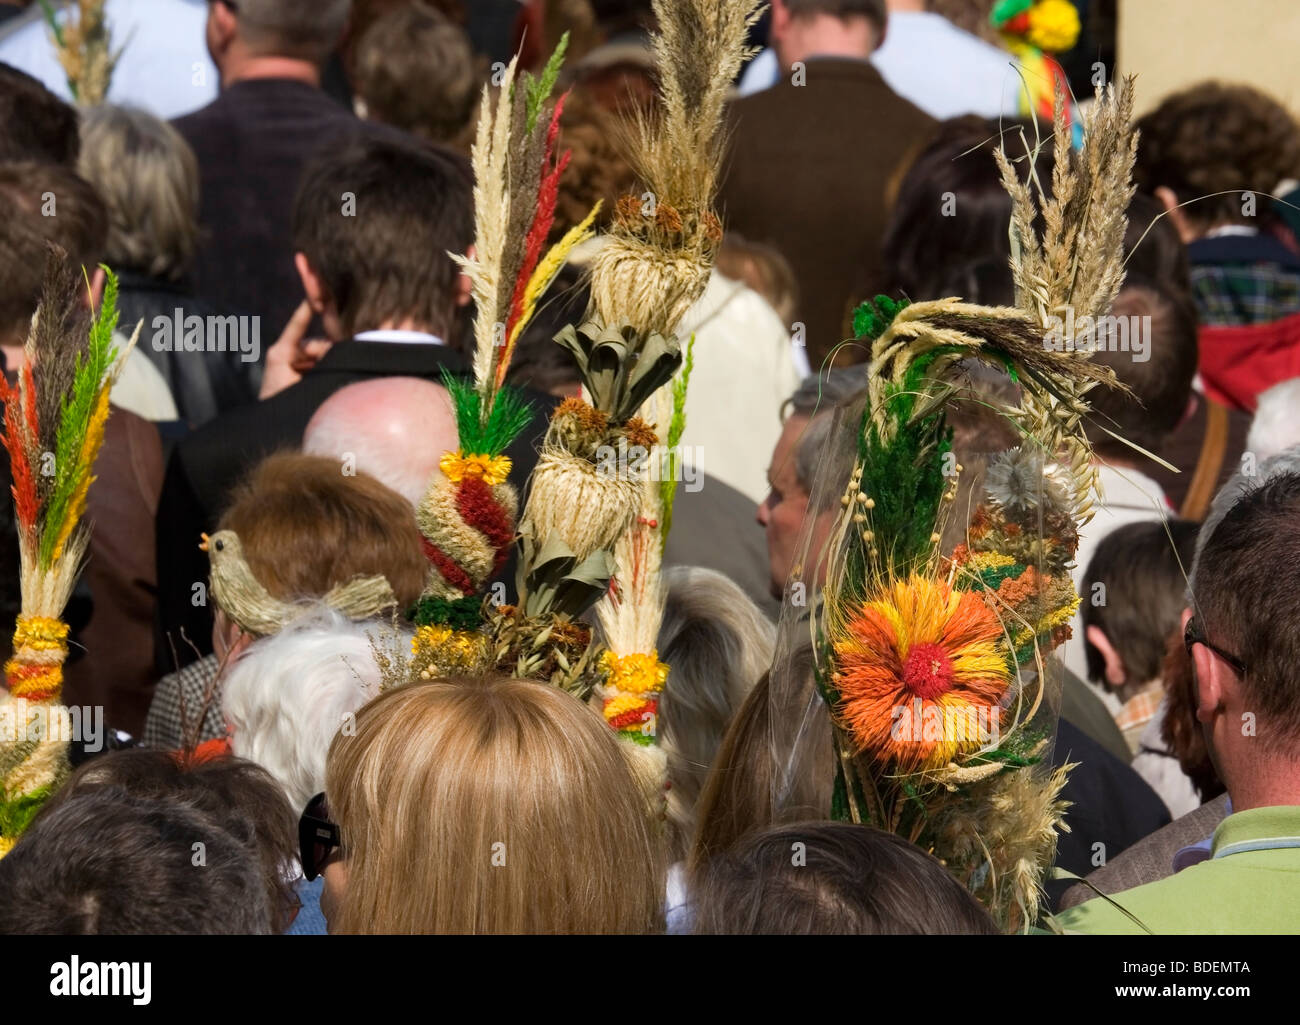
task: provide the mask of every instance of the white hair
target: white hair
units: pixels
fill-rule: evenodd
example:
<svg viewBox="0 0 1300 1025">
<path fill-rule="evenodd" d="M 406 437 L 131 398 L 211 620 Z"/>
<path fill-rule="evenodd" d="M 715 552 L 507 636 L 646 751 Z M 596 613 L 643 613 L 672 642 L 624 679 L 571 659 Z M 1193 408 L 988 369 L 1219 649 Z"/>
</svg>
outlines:
<svg viewBox="0 0 1300 1025">
<path fill-rule="evenodd" d="M 395 638 L 409 645 L 409 636 L 382 621 L 354 622 L 324 605 L 315 605 L 275 635 L 255 641 L 229 669 L 223 682 L 222 708 L 232 731 L 232 753 L 262 766 L 281 785 L 295 810 L 302 810 L 311 798 L 324 789 L 326 755 L 335 734 L 353 719 L 355 712 L 380 692 L 381 674 L 375 660 L 372 640 L 387 651 Z"/>
<path fill-rule="evenodd" d="M 1256 411 L 1246 441 L 1246 451 L 1254 454 L 1257 463 L 1261 463 L 1270 457 L 1300 444 L 1300 416 L 1297 412 L 1300 408 L 1300 378 L 1293 378 L 1272 386 L 1258 395 Z"/>
</svg>

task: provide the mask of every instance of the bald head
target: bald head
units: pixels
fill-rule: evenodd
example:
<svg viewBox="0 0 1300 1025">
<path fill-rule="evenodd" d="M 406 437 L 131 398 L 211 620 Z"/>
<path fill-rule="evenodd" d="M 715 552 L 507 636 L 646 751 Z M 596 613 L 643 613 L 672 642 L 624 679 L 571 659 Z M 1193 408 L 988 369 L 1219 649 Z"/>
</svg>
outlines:
<svg viewBox="0 0 1300 1025">
<path fill-rule="evenodd" d="M 458 446 L 458 433 L 449 395 L 442 386 L 419 378 L 393 377 L 352 384 L 335 393 L 321 405 L 309 423 L 303 438 L 303 452 L 349 462 L 353 469 L 370 474 L 418 506 L 442 455 Z"/>
</svg>

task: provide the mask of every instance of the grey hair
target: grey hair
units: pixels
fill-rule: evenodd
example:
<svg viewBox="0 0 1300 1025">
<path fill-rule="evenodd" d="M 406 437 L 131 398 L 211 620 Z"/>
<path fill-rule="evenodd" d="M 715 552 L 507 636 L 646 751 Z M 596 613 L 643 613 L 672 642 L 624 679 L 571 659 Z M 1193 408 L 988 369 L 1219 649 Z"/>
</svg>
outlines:
<svg viewBox="0 0 1300 1025">
<path fill-rule="evenodd" d="M 351 0 L 242 0 L 238 5 L 237 20 L 243 41 L 256 53 L 265 56 L 279 56 L 323 62 L 340 42 L 351 12 Z"/>
<path fill-rule="evenodd" d="M 661 744 L 668 758 L 668 815 L 675 858 L 683 857 L 694 833 L 696 804 L 724 734 L 735 711 L 771 663 L 775 640 L 775 627 L 747 595 L 726 575 L 700 567 L 677 566 L 664 569 L 662 577 L 666 600 L 657 642 L 658 656 L 671 667 L 660 707 Z"/>
<path fill-rule="evenodd" d="M 1261 486 L 1273 477 L 1293 473 L 1300 473 L 1300 444 L 1271 456 L 1252 468 L 1250 473 L 1241 469 L 1223 485 L 1217 493 L 1203 522 L 1197 537 L 1193 562 L 1189 572 L 1189 588 L 1192 595 L 1196 594 L 1196 575 L 1203 550 L 1214 532 L 1231 509 L 1249 492 Z"/>
<path fill-rule="evenodd" d="M 222 710 L 232 730 L 231 753 L 261 766 L 280 785 L 293 808 L 301 810 L 313 795 L 324 790 L 326 757 L 335 734 L 355 719 L 356 711 L 380 693 L 383 677 L 376 653 L 399 650 L 410 644 L 408 633 L 377 620 L 354 622 L 322 603 L 312 603 L 278 634 L 255 641 L 227 672 L 222 689 Z"/>
<path fill-rule="evenodd" d="M 830 414 L 860 394 L 866 385 L 866 372 L 861 365 L 833 369 L 806 377 L 782 409 L 786 415 L 806 417 L 811 420 L 796 446 L 794 454 L 794 467 L 796 479 L 805 492 L 811 493 L 815 471 L 836 418 Z"/>
<path fill-rule="evenodd" d="M 135 108 L 104 105 L 85 111 L 81 119 L 79 173 L 99 191 L 110 217 L 105 260 L 116 268 L 137 270 L 151 276 L 175 280 L 183 277 L 191 262 L 198 240 L 199 172 L 196 157 L 185 139 L 169 124 L 144 111 Z"/>
</svg>

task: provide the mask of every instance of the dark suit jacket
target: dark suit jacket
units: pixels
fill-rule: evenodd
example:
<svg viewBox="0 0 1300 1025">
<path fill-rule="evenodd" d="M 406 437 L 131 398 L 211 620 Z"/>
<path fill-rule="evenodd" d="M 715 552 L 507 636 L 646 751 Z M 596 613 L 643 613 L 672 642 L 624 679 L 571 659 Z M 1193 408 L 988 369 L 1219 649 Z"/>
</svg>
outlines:
<svg viewBox="0 0 1300 1025">
<path fill-rule="evenodd" d="M 337 146 L 351 135 L 366 130 L 353 114 L 317 88 L 292 80 L 266 79 L 238 82 L 225 89 L 211 104 L 173 122 L 198 158 L 201 194 L 200 225 L 202 230 L 194 272 L 195 293 L 213 305 L 219 314 L 261 316 L 263 338 L 276 338 L 302 299 L 301 285 L 292 261 L 291 218 L 299 181 L 308 159 L 325 145 Z"/>
<path fill-rule="evenodd" d="M 892 179 L 928 139 L 937 124 L 919 109 L 893 92 L 869 61 L 823 58 L 806 61 L 806 84 L 796 87 L 787 75 L 775 87 L 734 102 L 729 110 L 730 145 L 719 200 L 724 226 L 751 241 L 773 245 L 791 263 L 798 286 L 800 319 L 806 324 L 808 355 L 815 369 L 828 350 L 845 337 L 850 308 L 883 288 L 880 247 L 887 220 L 887 193 Z"/>
<path fill-rule="evenodd" d="M 1055 865 L 1080 876 L 1086 876 L 1095 865 L 1099 853 L 1110 859 L 1169 822 L 1170 816 L 1163 802 L 1143 779 L 1128 765 L 1116 758 L 1063 717 L 1059 722 L 1051 763 L 1054 767 L 1070 762 L 1079 763 L 1070 773 L 1061 797 L 1071 803 L 1064 816 L 1069 831 L 1059 835 Z M 1071 885 L 1069 881 L 1047 882 L 1045 888 L 1053 905 Z"/>
<path fill-rule="evenodd" d="M 382 377 L 413 376 L 441 382 L 443 368 L 462 375 L 469 369 L 461 353 L 446 346 L 373 342 L 348 342 L 335 345 L 301 381 L 271 398 L 224 414 L 178 443 L 169 460 L 157 522 L 160 628 L 158 670 L 167 673 L 194 660 L 198 656 L 180 637 L 181 628 L 202 655 L 211 650 L 211 609 L 192 602 L 194 583 L 208 581 L 208 557 L 197 548 L 200 533 L 213 531 L 226 505 L 230 491 L 263 457 L 278 449 L 298 447 L 311 416 L 330 395 L 349 384 Z M 524 395 L 534 408 L 534 421 L 507 451 L 514 463 L 512 478 L 521 489 L 536 464 L 539 442 L 556 399 L 527 390 Z M 512 592 L 514 577 L 509 564 L 500 576 Z M 166 638 L 170 635 L 176 646 L 176 662 Z"/>
</svg>

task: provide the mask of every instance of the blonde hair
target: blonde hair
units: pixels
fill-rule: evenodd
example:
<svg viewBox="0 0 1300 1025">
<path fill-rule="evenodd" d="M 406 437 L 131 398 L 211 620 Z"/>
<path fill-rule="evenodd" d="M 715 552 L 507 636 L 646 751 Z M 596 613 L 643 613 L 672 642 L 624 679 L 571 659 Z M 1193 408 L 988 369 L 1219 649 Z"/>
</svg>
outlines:
<svg viewBox="0 0 1300 1025">
<path fill-rule="evenodd" d="M 643 933 L 660 928 L 663 894 L 662 857 L 646 803 L 616 739 L 599 715 L 571 696 L 539 683 L 489 676 L 413 684 L 390 691 L 360 710 L 353 735 L 339 733 L 331 746 L 325 771 L 330 813 L 339 826 L 348 860 L 347 884 L 329 924 L 333 933 Z"/>
<path fill-rule="evenodd" d="M 170 125 L 139 109 L 104 105 L 85 111 L 82 119 L 79 173 L 97 188 L 109 212 L 109 230 L 105 260 L 119 269 L 130 269 L 173 280 L 181 279 L 188 269 L 198 241 L 199 175 L 196 157 L 184 138 Z"/>
</svg>

